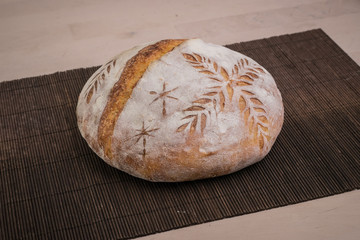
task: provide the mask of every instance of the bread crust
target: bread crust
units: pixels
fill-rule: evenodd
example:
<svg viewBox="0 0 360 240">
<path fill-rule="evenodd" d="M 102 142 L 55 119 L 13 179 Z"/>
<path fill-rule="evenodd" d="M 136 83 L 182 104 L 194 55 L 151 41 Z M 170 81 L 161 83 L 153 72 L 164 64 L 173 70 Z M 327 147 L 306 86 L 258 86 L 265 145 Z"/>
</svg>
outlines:
<svg viewBox="0 0 360 240">
<path fill-rule="evenodd" d="M 134 176 L 152 181 L 163 181 L 168 182 L 193 180 L 219 176 L 234 172 L 259 161 L 269 152 L 282 128 L 284 112 L 281 96 L 270 73 L 252 59 L 221 46 L 205 43 L 197 39 L 181 40 L 165 40 L 142 47 L 136 47 L 128 52 L 119 55 L 107 63 L 90 78 L 79 97 L 77 112 L 79 129 L 91 148 L 107 163 Z"/>
<path fill-rule="evenodd" d="M 128 60 L 119 80 L 115 84 L 111 91 L 108 101 L 100 119 L 100 123 L 98 129 L 98 142 L 107 157 L 111 160 L 113 157 L 111 148 L 113 131 L 117 120 L 127 101 L 130 97 L 133 89 L 135 88 L 138 81 L 139 81 L 146 70 L 151 63 L 157 60 L 180 44 L 186 40 L 184 39 L 169 39 L 167 40 L 162 40 L 154 44 L 147 46 L 139 51 L 135 56 Z"/>
</svg>

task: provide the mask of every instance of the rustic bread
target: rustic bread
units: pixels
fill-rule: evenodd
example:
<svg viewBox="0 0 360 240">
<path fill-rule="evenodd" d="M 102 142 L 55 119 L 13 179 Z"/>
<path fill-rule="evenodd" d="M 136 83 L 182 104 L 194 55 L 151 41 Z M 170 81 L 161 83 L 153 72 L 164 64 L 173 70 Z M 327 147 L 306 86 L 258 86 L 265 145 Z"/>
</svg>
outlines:
<svg viewBox="0 0 360 240">
<path fill-rule="evenodd" d="M 95 153 L 110 165 L 137 177 L 152 181 L 185 181 L 213 177 L 232 173 L 261 160 L 270 150 L 282 128 L 284 112 L 281 95 L 270 73 L 250 58 L 224 47 L 204 42 L 198 39 L 180 40 L 166 40 L 135 47 L 118 55 L 95 72 L 87 82 L 80 94 L 77 107 L 78 126 L 82 135 Z"/>
</svg>

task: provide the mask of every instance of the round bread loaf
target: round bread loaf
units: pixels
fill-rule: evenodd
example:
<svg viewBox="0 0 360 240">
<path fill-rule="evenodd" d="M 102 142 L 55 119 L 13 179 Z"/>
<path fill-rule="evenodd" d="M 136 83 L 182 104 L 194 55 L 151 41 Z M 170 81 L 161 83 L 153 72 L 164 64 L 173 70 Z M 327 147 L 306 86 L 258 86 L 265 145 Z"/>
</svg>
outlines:
<svg viewBox="0 0 360 240">
<path fill-rule="evenodd" d="M 110 165 L 134 176 L 148 180 L 169 182 L 194 180 L 218 176 L 232 173 L 261 160 L 271 149 L 282 127 L 284 110 L 280 93 L 271 74 L 253 60 L 248 57 L 224 47 L 204 42 L 199 39 L 173 39 L 147 44 L 133 48 L 120 54 L 97 70 L 86 83 L 78 99 L 77 112 L 78 126 L 82 135 L 95 153 Z"/>
</svg>

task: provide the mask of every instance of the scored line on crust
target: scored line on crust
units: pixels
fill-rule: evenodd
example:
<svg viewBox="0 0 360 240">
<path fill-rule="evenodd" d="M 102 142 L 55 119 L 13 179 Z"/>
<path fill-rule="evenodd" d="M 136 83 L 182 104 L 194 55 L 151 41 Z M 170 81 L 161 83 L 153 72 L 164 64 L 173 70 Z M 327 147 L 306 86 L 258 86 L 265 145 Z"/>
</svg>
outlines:
<svg viewBox="0 0 360 240">
<path fill-rule="evenodd" d="M 112 159 L 113 157 L 111 149 L 112 137 L 116 122 L 120 115 L 127 101 L 130 97 L 139 80 L 140 80 L 150 64 L 155 61 L 161 58 L 162 56 L 171 51 L 187 39 L 174 39 L 172 40 L 163 40 L 151 45 L 147 46 L 142 49 L 133 57 L 127 61 L 123 71 L 118 81 L 114 85 L 109 95 L 107 103 L 100 119 L 98 130 L 98 141 L 100 146 L 103 150 L 106 157 Z"/>
</svg>

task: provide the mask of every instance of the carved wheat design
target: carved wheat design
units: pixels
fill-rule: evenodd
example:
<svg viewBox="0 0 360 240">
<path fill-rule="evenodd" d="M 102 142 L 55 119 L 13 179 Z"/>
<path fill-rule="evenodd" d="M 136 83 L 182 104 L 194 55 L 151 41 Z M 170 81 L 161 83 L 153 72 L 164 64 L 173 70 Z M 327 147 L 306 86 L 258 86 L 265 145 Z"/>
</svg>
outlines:
<svg viewBox="0 0 360 240">
<path fill-rule="evenodd" d="M 213 80 L 214 85 L 207 88 L 208 90 L 199 98 L 193 101 L 191 106 L 183 110 L 187 115 L 182 120 L 187 119 L 189 120 L 177 128 L 177 132 L 182 132 L 189 128 L 189 134 L 195 134 L 198 124 L 200 124 L 201 135 L 206 127 L 208 117 L 213 110 L 216 115 L 224 110 L 227 104 L 232 104 L 235 88 L 241 93 L 238 100 L 238 104 L 244 120 L 255 140 L 258 141 L 261 150 L 264 146 L 265 138 L 268 142 L 270 139 L 268 127 L 269 123 L 267 118 L 264 104 L 250 91 L 248 91 L 246 87 L 252 86 L 254 82 L 258 79 L 260 74 L 266 72 L 259 66 L 252 66 L 247 59 L 240 59 L 233 67 L 230 74 L 226 69 L 210 59 L 195 53 L 190 54 L 183 53 L 185 60 L 201 73 L 208 75 L 209 79 Z"/>
<path fill-rule="evenodd" d="M 85 95 L 87 104 L 89 104 L 90 101 L 94 93 L 96 93 L 98 89 L 102 84 L 105 80 L 107 76 L 115 65 L 116 63 L 116 59 L 110 61 L 100 68 L 102 69 L 89 81 L 91 81 L 85 92 Z"/>
</svg>

